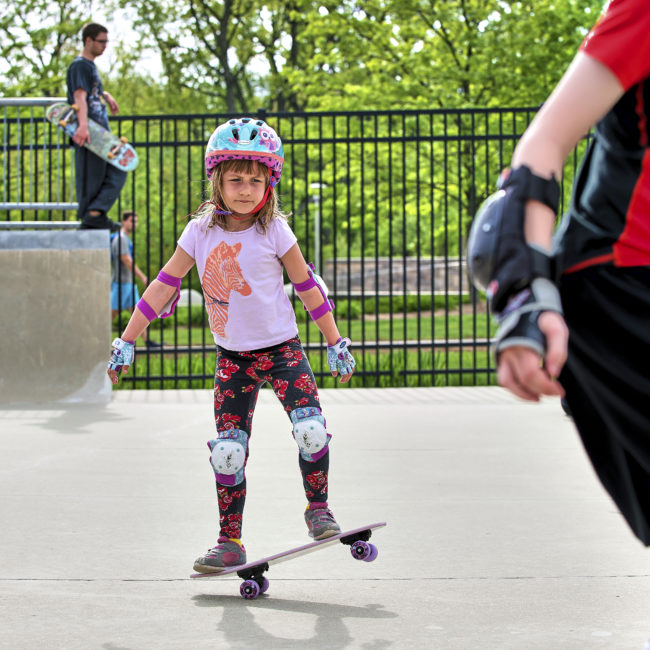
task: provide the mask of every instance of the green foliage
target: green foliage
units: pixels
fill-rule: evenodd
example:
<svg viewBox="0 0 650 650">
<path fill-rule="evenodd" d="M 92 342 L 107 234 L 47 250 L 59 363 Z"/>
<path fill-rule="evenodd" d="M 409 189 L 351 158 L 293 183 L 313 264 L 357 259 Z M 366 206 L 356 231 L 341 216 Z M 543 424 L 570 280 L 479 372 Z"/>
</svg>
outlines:
<svg viewBox="0 0 650 650">
<path fill-rule="evenodd" d="M 5 3 L 0 13 L 0 59 L 4 62 L 0 67 L 0 93 L 7 96 L 59 96 L 64 92 L 67 66 L 79 47 L 79 32 L 90 14 L 90 3 L 82 0 L 25 0 L 18 3 Z"/>
<path fill-rule="evenodd" d="M 529 106 L 542 102 L 563 72 L 602 5 L 602 0 L 581 1 L 497 2 L 490 0 L 367 0 L 363 3 L 351 1 L 320 3 L 320 11 L 310 15 L 305 34 L 313 45 L 313 54 L 306 59 L 306 69 L 291 69 L 286 73 L 296 92 L 300 91 L 304 106 L 309 109 L 332 110 L 362 106 L 374 109 L 452 107 L 499 105 Z"/>
<path fill-rule="evenodd" d="M 322 367 L 323 354 L 319 352 L 308 352 L 307 356 L 316 373 L 319 387 L 325 388 L 448 386 L 471 385 L 496 385 L 496 377 L 485 348 L 461 352 L 457 349 L 432 351 L 423 347 L 419 350 L 407 351 L 400 349 L 377 354 L 369 353 L 358 355 L 359 369 L 363 368 L 363 373 L 354 375 L 348 384 L 342 385 Z M 116 390 L 127 390 L 135 388 L 173 388 L 212 389 L 214 382 L 213 377 L 215 362 L 214 351 L 193 354 L 161 355 L 157 353 L 149 355 L 136 353 L 135 361 L 129 373 L 117 386 Z M 161 377 L 165 378 L 149 380 L 145 377 Z"/>
<path fill-rule="evenodd" d="M 124 111 L 130 114 L 209 111 L 252 112 L 262 105 L 271 111 L 414 108 L 455 108 L 475 106 L 529 106 L 541 103 L 561 76 L 602 6 L 603 0 L 539 0 L 535 2 L 479 0 L 346 0 L 314 2 L 310 0 L 267 0 L 261 4 L 248 0 L 109 0 L 106 9 L 128 16 L 128 28 L 119 24 L 113 37 L 117 59 L 106 76 Z M 56 95 L 64 91 L 65 70 L 78 47 L 81 24 L 93 18 L 88 0 L 28 0 L 7 7 L 0 15 L 0 50 L 6 63 L 0 70 L 0 85 L 7 94 Z M 144 55 L 159 57 L 162 72 L 151 75 L 138 64 Z"/>
</svg>

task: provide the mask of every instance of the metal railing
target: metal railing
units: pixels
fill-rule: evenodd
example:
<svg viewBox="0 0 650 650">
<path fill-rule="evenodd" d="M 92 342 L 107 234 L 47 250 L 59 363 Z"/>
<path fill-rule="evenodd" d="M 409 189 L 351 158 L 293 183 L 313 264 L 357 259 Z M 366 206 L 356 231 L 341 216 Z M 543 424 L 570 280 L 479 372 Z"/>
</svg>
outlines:
<svg viewBox="0 0 650 650">
<path fill-rule="evenodd" d="M 30 211 L 38 212 L 49 211 L 51 220 L 54 211 L 66 212 L 76 210 L 77 205 L 74 199 L 74 166 L 67 136 L 47 122 L 44 109 L 56 101 L 65 101 L 65 98 L 46 97 L 42 98 L 0 98 L 0 106 L 2 125 L 2 194 L 0 198 L 0 210 L 25 212 Z"/>
<path fill-rule="evenodd" d="M 314 261 L 328 283 L 337 308 L 335 313 L 342 335 L 351 335 L 359 367 L 352 386 L 483 384 L 495 381 L 488 344 L 495 331 L 484 299 L 469 288 L 463 255 L 471 220 L 482 200 L 493 191 L 498 174 L 509 162 L 514 146 L 535 112 L 535 108 L 503 109 L 286 113 L 256 112 L 276 128 L 283 140 L 286 160 L 278 190 L 306 259 Z M 133 116 L 112 118 L 112 130 L 127 137 L 139 152 L 140 164 L 129 176 L 112 217 L 127 209 L 136 209 L 140 218 L 134 241 L 134 259 L 149 278 L 154 277 L 172 253 L 189 214 L 205 199 L 204 145 L 216 125 L 233 116 L 222 114 Z M 214 346 L 201 302 L 190 292 L 188 302 L 174 317 L 151 324 L 151 337 L 165 342 L 163 349 L 138 348 L 136 363 L 124 384 L 134 387 L 195 387 L 209 384 L 214 371 Z M 71 195 L 73 162 L 59 129 L 35 116 L 5 116 L 5 139 L 13 148 L 3 150 L 3 175 L 10 169 L 11 201 L 3 194 L 4 206 L 34 198 L 41 203 Z M 305 318 L 300 303 L 292 293 L 303 341 L 321 385 L 332 385 L 319 332 Z M 53 211 L 34 203 L 28 210 L 3 207 L 6 221 L 25 220 L 27 212 L 36 221 L 53 219 Z M 567 199 L 582 143 L 564 171 L 563 200 Z M 199 279 L 194 269 L 183 282 L 183 287 L 200 291 Z M 123 311 L 115 328 L 120 331 L 128 314 Z M 37 177 L 41 195 L 35 192 Z"/>
</svg>

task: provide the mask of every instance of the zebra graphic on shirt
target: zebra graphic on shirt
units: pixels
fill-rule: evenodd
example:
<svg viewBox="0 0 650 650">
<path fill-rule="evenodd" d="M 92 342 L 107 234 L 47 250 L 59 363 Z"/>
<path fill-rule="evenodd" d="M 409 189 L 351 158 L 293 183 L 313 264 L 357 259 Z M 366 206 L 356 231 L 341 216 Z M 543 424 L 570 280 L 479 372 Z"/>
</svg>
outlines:
<svg viewBox="0 0 650 650">
<path fill-rule="evenodd" d="M 222 241 L 211 251 L 206 261 L 205 269 L 202 278 L 202 286 L 209 318 L 210 329 L 219 336 L 225 337 L 225 331 L 228 320 L 229 299 L 231 291 L 235 291 L 244 296 L 250 295 L 251 289 L 243 277 L 242 271 L 236 258 L 241 249 L 241 243 L 237 243 L 232 246 Z"/>
</svg>

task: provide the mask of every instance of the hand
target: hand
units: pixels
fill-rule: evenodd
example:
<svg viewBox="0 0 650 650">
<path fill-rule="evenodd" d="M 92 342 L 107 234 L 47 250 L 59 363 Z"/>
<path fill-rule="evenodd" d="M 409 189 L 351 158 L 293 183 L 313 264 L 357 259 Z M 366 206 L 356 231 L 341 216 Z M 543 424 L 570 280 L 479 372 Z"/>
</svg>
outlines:
<svg viewBox="0 0 650 650">
<path fill-rule="evenodd" d="M 87 123 L 82 124 L 80 123 L 72 139 L 78 146 L 83 146 L 86 142 L 90 143 L 90 137 Z"/>
<path fill-rule="evenodd" d="M 128 374 L 129 368 L 133 360 L 134 354 L 134 343 L 117 338 L 112 343 L 113 350 L 111 358 L 108 364 L 107 373 L 113 384 L 118 384 L 120 373 Z"/>
<path fill-rule="evenodd" d="M 327 359 L 330 371 L 335 378 L 340 373 L 340 382 L 343 383 L 347 382 L 353 374 L 356 363 L 348 347 L 351 343 L 350 338 L 340 338 L 335 345 L 328 346 L 327 353 Z"/>
<path fill-rule="evenodd" d="M 568 336 L 568 329 L 561 315 L 557 312 L 545 311 L 539 316 L 538 325 L 546 340 L 546 351 L 544 364 L 539 354 L 529 347 L 523 346 L 513 346 L 503 350 L 499 355 L 498 364 L 498 380 L 500 385 L 508 389 L 520 398 L 531 401 L 539 401 L 540 396 L 545 395 L 564 397 L 564 391 L 557 378 L 567 358 Z"/>
<path fill-rule="evenodd" d="M 111 115 L 117 115 L 119 112 L 119 107 L 117 103 L 110 93 L 104 91 L 104 97 L 108 105 Z"/>
</svg>

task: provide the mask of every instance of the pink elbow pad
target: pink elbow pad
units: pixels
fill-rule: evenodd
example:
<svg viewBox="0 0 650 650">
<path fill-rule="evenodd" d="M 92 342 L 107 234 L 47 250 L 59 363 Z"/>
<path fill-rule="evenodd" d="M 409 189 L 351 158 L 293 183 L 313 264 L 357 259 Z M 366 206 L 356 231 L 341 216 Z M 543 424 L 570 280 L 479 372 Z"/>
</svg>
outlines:
<svg viewBox="0 0 650 650">
<path fill-rule="evenodd" d="M 176 288 L 176 292 L 172 296 L 172 297 L 163 307 L 161 311 L 160 317 L 165 318 L 171 316 L 174 312 L 176 306 L 180 298 L 181 278 L 177 278 L 168 274 L 161 270 L 157 276 L 157 280 L 166 285 L 171 286 Z"/>
<path fill-rule="evenodd" d="M 325 314 L 334 310 L 334 302 L 327 297 L 327 288 L 323 280 L 315 272 L 313 263 L 308 263 L 308 273 L 309 277 L 306 281 L 299 283 L 292 283 L 296 291 L 304 292 L 314 287 L 317 287 L 325 301 L 320 306 L 309 312 L 311 317 L 314 321 L 321 317 Z M 308 308 L 304 307 L 305 311 Z"/>
</svg>

